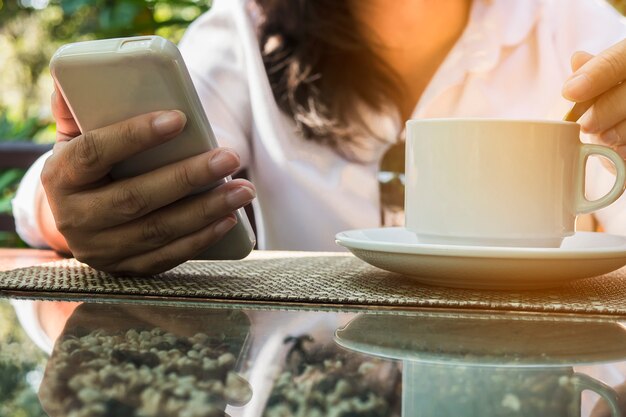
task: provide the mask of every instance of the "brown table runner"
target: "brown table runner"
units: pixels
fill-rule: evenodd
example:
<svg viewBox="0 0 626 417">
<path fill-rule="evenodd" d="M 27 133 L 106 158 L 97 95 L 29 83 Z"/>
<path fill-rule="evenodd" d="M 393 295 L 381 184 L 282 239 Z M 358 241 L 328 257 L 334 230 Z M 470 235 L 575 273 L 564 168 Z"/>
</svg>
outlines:
<svg viewBox="0 0 626 417">
<path fill-rule="evenodd" d="M 516 292 L 455 289 L 422 285 L 408 277 L 375 268 L 346 253 L 274 252 L 257 251 L 243 261 L 188 262 L 170 271 L 151 277 L 115 277 L 93 269 L 74 260 L 62 260 L 31 267 L 0 272 L 0 292 L 16 292 L 36 295 L 41 292 L 77 295 L 177 297 L 248 302 L 265 302 L 393 307 L 435 307 L 524 311 L 540 311 L 605 314 L 626 316 L 626 267 L 603 276 L 576 281 L 565 286 L 550 290 Z"/>
</svg>

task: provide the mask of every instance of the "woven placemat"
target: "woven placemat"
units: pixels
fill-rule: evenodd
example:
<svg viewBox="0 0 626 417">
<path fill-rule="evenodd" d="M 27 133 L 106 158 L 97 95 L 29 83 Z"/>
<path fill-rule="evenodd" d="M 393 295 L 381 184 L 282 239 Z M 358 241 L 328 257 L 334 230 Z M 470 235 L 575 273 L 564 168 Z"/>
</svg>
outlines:
<svg viewBox="0 0 626 417">
<path fill-rule="evenodd" d="M 268 302 L 392 307 L 434 307 L 556 312 L 626 315 L 626 268 L 598 277 L 575 281 L 565 286 L 550 290 L 513 292 L 457 289 L 422 285 L 408 277 L 374 268 L 349 254 L 335 253 L 273 252 L 257 251 L 244 260 L 212 262 L 191 261 L 165 273 L 150 277 L 116 277 L 93 269 L 72 259 L 51 262 L 37 266 L 0 272 L 0 291 L 26 293 L 52 293 L 82 295 L 176 297 L 249 302 Z"/>
</svg>

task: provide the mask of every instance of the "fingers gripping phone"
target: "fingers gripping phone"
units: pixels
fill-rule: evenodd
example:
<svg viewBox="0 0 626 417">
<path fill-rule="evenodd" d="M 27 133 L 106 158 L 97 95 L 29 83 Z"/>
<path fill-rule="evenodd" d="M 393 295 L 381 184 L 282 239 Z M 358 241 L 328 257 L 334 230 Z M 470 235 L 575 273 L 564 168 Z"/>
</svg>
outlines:
<svg viewBox="0 0 626 417">
<path fill-rule="evenodd" d="M 139 175 L 155 169 L 210 150 L 218 146 L 216 140 L 178 48 L 172 43 L 158 36 L 135 37 L 89 41 L 63 45 L 52 57 L 50 65 L 51 73 L 81 132 L 85 132 L 100 128 L 149 112 L 161 110 L 181 110 L 187 117 L 187 123 L 183 131 L 174 139 L 136 155 L 115 165 L 110 174 L 115 179 Z M 244 210 L 236 210 L 237 224 L 219 242 L 205 249 L 196 259 L 240 259 L 248 255 L 255 243 L 255 237 Z M 211 188 L 231 179 L 229 177 L 211 186 Z"/>
</svg>

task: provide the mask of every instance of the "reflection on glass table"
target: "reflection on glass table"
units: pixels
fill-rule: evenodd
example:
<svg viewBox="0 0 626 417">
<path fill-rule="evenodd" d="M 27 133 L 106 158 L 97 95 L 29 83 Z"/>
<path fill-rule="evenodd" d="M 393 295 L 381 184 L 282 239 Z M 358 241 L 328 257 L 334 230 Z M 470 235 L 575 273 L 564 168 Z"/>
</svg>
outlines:
<svg viewBox="0 0 626 417">
<path fill-rule="evenodd" d="M 450 416 L 619 416 L 623 407 L 622 369 L 626 369 L 626 332 L 618 320 L 551 315 L 472 313 L 445 311 L 345 311 L 322 309 L 281 309 L 250 305 L 240 307 L 217 304 L 113 302 L 81 303 L 0 299 L 0 366 L 14 370 L 12 379 L 3 374 L 0 415 L 23 416 L 234 416 L 250 417 L 329 416 L 339 417 Z M 25 337 L 12 310 L 17 311 L 21 325 L 29 337 Z"/>
<path fill-rule="evenodd" d="M 579 416 L 581 412 L 581 393 L 585 390 L 593 391 L 603 398 L 611 416 L 621 416 L 619 394 L 607 385 L 583 373 L 574 372 L 573 365 L 609 363 L 626 359 L 626 333 L 622 325 L 618 322 L 526 315 L 452 314 L 416 314 L 395 316 L 383 315 L 361 315 L 337 332 L 337 342 L 345 348 L 383 358 L 399 360 L 403 362 L 403 416 L 443 417 L 464 415 L 479 416 Z"/>
</svg>

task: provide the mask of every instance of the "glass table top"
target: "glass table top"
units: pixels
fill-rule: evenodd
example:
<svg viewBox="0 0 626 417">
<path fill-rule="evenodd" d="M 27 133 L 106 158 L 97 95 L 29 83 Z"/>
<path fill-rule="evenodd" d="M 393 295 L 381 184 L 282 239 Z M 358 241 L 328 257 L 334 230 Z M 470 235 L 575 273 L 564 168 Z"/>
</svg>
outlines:
<svg viewBox="0 0 626 417">
<path fill-rule="evenodd" d="M 451 310 L 345 310 L 335 307 L 312 306 L 307 308 L 189 302 L 90 300 L 77 301 L 0 298 L 0 416 L 265 416 L 269 417 L 306 416 L 368 417 L 387 416 L 621 416 L 626 392 L 626 329 L 620 320 L 614 318 L 562 315 L 455 311 Z"/>
<path fill-rule="evenodd" d="M 496 416 L 511 417 L 560 416 L 626 416 L 626 317 L 445 309 L 357 308 L 335 305 L 256 304 L 148 297 L 124 299 L 42 293 L 19 294 L 0 294 L 0 417 L 63 416 L 126 417 L 208 416 L 275 417 L 400 417 Z M 10 251 L 0 258 L 0 271 L 56 259 L 50 251 Z"/>
</svg>

